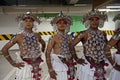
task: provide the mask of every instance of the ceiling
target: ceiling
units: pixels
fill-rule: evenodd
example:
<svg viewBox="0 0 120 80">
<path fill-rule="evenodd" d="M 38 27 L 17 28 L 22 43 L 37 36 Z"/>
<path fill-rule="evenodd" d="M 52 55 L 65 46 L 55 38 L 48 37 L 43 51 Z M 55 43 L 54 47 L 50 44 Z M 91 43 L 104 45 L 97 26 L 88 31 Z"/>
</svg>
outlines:
<svg viewBox="0 0 120 80">
<path fill-rule="evenodd" d="M 36 5 L 62 5 L 65 6 L 65 5 L 74 5 L 74 4 L 92 4 L 94 0 L 0 0 L 0 6 L 13 6 L 13 5 L 20 6 L 20 5 L 29 5 L 30 6 L 30 5 L 35 5 L 36 6 Z M 111 4 L 120 4 L 120 0 L 112 0 L 112 3 Z M 95 1 L 100 1 L 100 0 L 95 0 Z M 106 1 L 110 1 L 110 0 L 106 0 Z M 103 0 L 101 0 L 102 2 Z M 105 1 L 105 0 L 104 0 Z M 99 2 L 98 3 L 99 3 Z"/>
<path fill-rule="evenodd" d="M 0 12 L 1 14 L 18 13 L 22 13 L 27 11 L 31 11 L 36 13 L 45 12 L 45 13 L 48 12 L 48 13 L 51 12 L 56 12 L 65 11 L 67 14 L 67 12 L 72 13 L 83 13 L 91 9 L 92 9 L 92 8 L 95 4 L 95 7 L 102 6 L 103 8 L 104 4 L 103 6 L 104 2 L 106 5 L 120 5 L 120 0 L 0 0 Z"/>
<path fill-rule="evenodd" d="M 4 6 L 8 6 L 17 5 L 15 6 L 22 5 L 68 5 L 77 3 L 80 4 L 91 4 L 92 2 L 92 0 L 0 0 L 0 5 Z"/>
</svg>

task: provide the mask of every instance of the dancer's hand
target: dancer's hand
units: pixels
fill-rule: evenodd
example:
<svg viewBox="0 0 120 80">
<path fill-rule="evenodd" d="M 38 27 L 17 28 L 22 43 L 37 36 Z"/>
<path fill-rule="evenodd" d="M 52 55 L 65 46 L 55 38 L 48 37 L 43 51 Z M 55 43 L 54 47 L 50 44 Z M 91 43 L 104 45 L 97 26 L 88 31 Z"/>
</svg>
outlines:
<svg viewBox="0 0 120 80">
<path fill-rule="evenodd" d="M 57 75 L 55 71 L 54 70 L 50 72 L 49 73 L 51 78 L 56 79 L 56 75 Z"/>
<path fill-rule="evenodd" d="M 120 65 L 119 65 L 116 63 L 114 67 L 116 70 L 120 71 Z"/>
<path fill-rule="evenodd" d="M 87 64 L 84 59 L 81 58 L 77 60 L 77 63 L 80 64 L 84 65 Z"/>
<path fill-rule="evenodd" d="M 20 69 L 23 67 L 24 67 L 24 63 L 22 62 L 18 62 L 20 63 L 15 63 L 11 65 L 15 67 L 16 67 Z"/>
</svg>

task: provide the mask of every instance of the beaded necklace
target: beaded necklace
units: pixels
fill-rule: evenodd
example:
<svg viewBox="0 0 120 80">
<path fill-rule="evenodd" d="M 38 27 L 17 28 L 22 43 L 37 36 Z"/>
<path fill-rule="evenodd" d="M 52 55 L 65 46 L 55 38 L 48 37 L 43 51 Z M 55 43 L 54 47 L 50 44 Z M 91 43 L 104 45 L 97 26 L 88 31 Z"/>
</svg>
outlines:
<svg viewBox="0 0 120 80">
<path fill-rule="evenodd" d="M 66 53 L 70 53 L 69 46 L 70 40 L 67 35 L 67 33 L 62 33 L 58 32 L 59 35 L 61 35 L 60 42 L 60 51 L 62 52 L 59 52 L 63 55 L 68 54 Z"/>
<path fill-rule="evenodd" d="M 84 45 L 85 49 L 86 47 L 86 54 L 84 55 L 92 57 L 94 60 L 98 62 L 103 61 L 105 56 L 104 55 L 104 48 L 103 50 L 105 43 L 105 38 L 101 31 L 99 30 L 96 31 L 96 32 L 90 29 L 88 29 L 88 38 L 85 44 Z"/>
<path fill-rule="evenodd" d="M 105 37 L 103 34 L 100 30 L 94 31 L 90 29 L 88 29 L 88 39 L 84 45 L 84 46 L 86 49 L 86 55 L 85 53 L 86 58 L 90 63 L 91 65 L 89 66 L 93 66 L 95 69 L 94 74 L 95 80 L 105 80 L 105 79 L 104 73 L 105 75 L 104 71 L 105 73 L 104 67 L 106 63 L 104 61 L 105 57 L 104 53 L 105 54 L 104 50 L 105 40 L 106 42 Z"/>
<path fill-rule="evenodd" d="M 23 51 L 23 56 L 24 54 L 23 58 L 37 58 L 38 57 L 40 52 L 40 48 L 38 38 L 35 37 L 35 33 L 34 32 L 30 33 L 23 31 L 23 41 L 22 45 Z"/>
</svg>

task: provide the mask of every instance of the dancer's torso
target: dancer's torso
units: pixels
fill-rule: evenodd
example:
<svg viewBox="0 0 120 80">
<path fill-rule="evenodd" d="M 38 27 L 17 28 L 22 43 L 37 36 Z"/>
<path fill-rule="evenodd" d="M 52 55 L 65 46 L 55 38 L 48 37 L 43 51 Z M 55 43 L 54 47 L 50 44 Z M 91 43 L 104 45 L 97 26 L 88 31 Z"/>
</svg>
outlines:
<svg viewBox="0 0 120 80">
<path fill-rule="evenodd" d="M 53 36 L 54 41 L 53 52 L 54 53 L 59 55 L 63 55 L 65 57 L 70 58 L 71 56 L 70 52 L 70 48 L 69 48 L 72 38 L 67 34 L 62 35 L 64 34 L 57 34 Z"/>
<path fill-rule="evenodd" d="M 105 56 L 104 54 L 105 54 L 104 50 L 104 46 L 106 42 L 105 36 L 102 31 L 98 30 L 96 32 L 89 29 L 86 31 L 88 35 L 87 38 L 86 42 L 83 43 L 84 50 L 85 56 L 88 56 L 92 58 L 96 61 L 99 62 L 104 60 Z"/>
<path fill-rule="evenodd" d="M 20 35 L 20 39 L 18 43 L 19 43 L 20 51 L 20 56 L 23 58 L 37 58 L 41 55 L 40 52 L 40 45 L 38 35 L 35 34 L 37 33 L 32 32 L 34 33 L 28 34 L 26 32 L 22 32 Z"/>
</svg>

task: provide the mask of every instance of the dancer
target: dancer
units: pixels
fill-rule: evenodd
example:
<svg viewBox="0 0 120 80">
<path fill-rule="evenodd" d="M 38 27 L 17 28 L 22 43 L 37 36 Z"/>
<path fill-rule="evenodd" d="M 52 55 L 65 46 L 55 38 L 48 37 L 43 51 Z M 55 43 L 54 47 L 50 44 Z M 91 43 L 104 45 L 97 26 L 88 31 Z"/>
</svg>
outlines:
<svg viewBox="0 0 120 80">
<path fill-rule="evenodd" d="M 72 39 L 67 33 L 69 31 L 70 27 L 70 26 L 72 23 L 72 19 L 68 16 L 64 15 L 61 13 L 60 15 L 54 18 L 51 22 L 52 25 L 56 34 L 51 37 L 48 43 L 46 51 L 46 58 L 47 64 L 49 71 L 48 69 L 51 78 L 52 80 L 56 79 L 54 80 L 73 80 L 75 76 L 75 68 L 74 64 L 76 64 L 73 59 L 70 48 L 70 46 Z"/>
<path fill-rule="evenodd" d="M 120 33 L 120 14 L 117 14 L 113 19 L 113 20 L 115 23 L 115 33 L 105 47 L 106 52 L 106 56 L 112 65 L 113 67 L 110 73 L 110 80 L 119 80 L 120 78 L 119 74 L 120 76 L 120 35 L 119 37 Z M 113 57 L 112 57 L 110 49 L 112 48 L 110 47 L 115 47 L 116 51 L 117 50 L 114 54 L 113 52 Z"/>
<path fill-rule="evenodd" d="M 42 61 L 43 63 L 43 60 L 41 58 L 41 52 L 44 52 L 45 48 L 45 42 L 41 37 L 39 34 L 34 32 L 33 29 L 36 25 L 37 23 L 38 25 L 39 21 L 35 16 L 30 13 L 26 13 L 28 14 L 24 14 L 18 17 L 18 18 L 20 21 L 20 25 L 23 30 L 22 32 L 18 34 L 14 37 L 2 48 L 2 52 L 5 57 L 8 61 L 13 67 L 17 67 L 16 76 L 16 80 L 40 80 L 41 76 L 41 70 L 40 66 L 39 66 Z M 18 55 L 17 53 L 17 57 L 18 61 L 17 62 L 12 59 L 9 53 L 9 49 L 14 45 L 17 44 L 18 44 L 20 52 L 19 53 Z M 40 48 L 40 44 L 42 45 L 41 50 Z"/>
<path fill-rule="evenodd" d="M 102 31 L 97 28 L 99 28 L 103 27 L 104 21 L 106 21 L 107 17 L 107 15 L 106 14 L 99 11 L 95 9 L 96 10 L 93 10 L 88 13 L 84 16 L 83 15 L 83 20 L 82 20 L 85 25 L 85 27 L 88 29 L 80 32 L 79 32 L 78 36 L 76 36 L 74 40 L 72 42 L 72 46 L 76 46 L 76 44 L 80 43 L 78 42 L 82 42 L 83 46 L 83 58 L 87 64 L 85 65 L 80 65 L 79 69 L 80 69 L 78 76 L 79 80 L 104 80 L 106 79 L 104 75 L 105 75 L 105 66 L 108 66 L 108 63 L 106 61 L 105 52 L 103 48 L 107 41 L 106 34 Z M 75 49 L 74 52 L 75 54 Z"/>
</svg>

